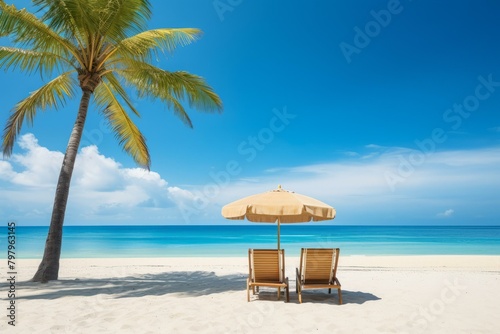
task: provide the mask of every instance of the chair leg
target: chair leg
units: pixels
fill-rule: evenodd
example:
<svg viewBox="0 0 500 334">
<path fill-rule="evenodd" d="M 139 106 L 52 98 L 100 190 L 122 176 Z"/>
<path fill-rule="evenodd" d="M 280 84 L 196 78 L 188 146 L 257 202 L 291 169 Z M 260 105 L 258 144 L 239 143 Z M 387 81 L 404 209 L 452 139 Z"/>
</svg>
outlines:
<svg viewBox="0 0 500 334">
<path fill-rule="evenodd" d="M 302 303 L 302 291 L 300 283 L 299 284 L 297 288 L 298 290 L 298 297 L 299 303 Z"/>
<path fill-rule="evenodd" d="M 329 288 L 328 291 L 329 294 L 331 294 L 331 288 Z"/>
<path fill-rule="evenodd" d="M 247 280 L 247 302 L 251 301 L 250 300 L 250 282 L 248 278 Z"/>
<path fill-rule="evenodd" d="M 342 289 L 338 288 L 339 303 L 340 306 L 342 303 L 342 295 L 341 290 Z"/>
<path fill-rule="evenodd" d="M 280 300 L 281 290 L 281 289 L 279 286 L 277 290 L 278 291 L 277 294 L 277 299 Z"/>
<path fill-rule="evenodd" d="M 300 275 L 299 270 L 300 269 L 296 268 L 296 293 L 298 293 L 298 287 L 300 283 Z"/>
<path fill-rule="evenodd" d="M 287 278 L 286 282 L 287 286 L 286 284 L 286 302 L 289 302 L 289 283 Z"/>
</svg>

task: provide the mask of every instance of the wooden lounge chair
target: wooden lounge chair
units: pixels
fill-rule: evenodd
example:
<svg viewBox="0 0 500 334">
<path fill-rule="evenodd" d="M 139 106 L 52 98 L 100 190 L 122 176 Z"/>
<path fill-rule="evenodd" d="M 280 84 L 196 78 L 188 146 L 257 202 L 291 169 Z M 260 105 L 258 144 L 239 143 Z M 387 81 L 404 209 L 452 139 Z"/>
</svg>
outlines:
<svg viewBox="0 0 500 334">
<path fill-rule="evenodd" d="M 336 276 L 340 248 L 331 249 L 323 248 L 301 248 L 300 267 L 296 269 L 296 291 L 298 294 L 299 303 L 302 303 L 302 290 L 307 289 L 315 289 L 328 288 L 328 292 L 331 293 L 331 288 L 338 289 L 339 304 L 342 304 L 341 284 L 340 283 Z"/>
<path fill-rule="evenodd" d="M 281 292 L 281 288 L 286 288 L 286 301 L 289 302 L 289 284 L 288 279 L 285 275 L 285 261 L 284 250 L 270 249 L 249 249 L 249 276 L 247 280 L 247 300 L 250 301 L 250 289 L 252 289 L 254 295 L 258 291 L 261 286 L 276 288 L 278 289 L 278 301 L 280 298 Z"/>
</svg>

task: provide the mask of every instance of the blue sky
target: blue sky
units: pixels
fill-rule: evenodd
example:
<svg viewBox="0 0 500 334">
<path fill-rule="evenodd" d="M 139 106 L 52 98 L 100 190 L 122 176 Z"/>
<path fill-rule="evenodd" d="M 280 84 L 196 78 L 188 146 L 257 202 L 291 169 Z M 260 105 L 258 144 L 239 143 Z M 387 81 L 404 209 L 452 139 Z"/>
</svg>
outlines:
<svg viewBox="0 0 500 334">
<path fill-rule="evenodd" d="M 231 224 L 220 216 L 221 206 L 241 197 L 273 189 L 280 183 L 284 188 L 317 198 L 335 207 L 338 214 L 333 224 L 463 224 L 484 225 L 500 223 L 500 27 L 500 4 L 495 0 L 471 1 L 316 1 L 312 2 L 225 0 L 154 0 L 151 27 L 197 27 L 205 32 L 201 39 L 159 60 L 157 65 L 169 70 L 185 70 L 203 76 L 224 101 L 223 114 L 211 114 L 190 110 L 195 129 L 189 129 L 166 108 L 152 101 L 136 100 L 135 104 L 143 116 L 136 121 L 146 137 L 152 158 L 151 173 L 139 169 L 123 151 L 98 114 L 91 108 L 73 179 L 65 225 L 125 224 Z M 32 127 L 24 126 L 11 158 L 0 160 L 0 216 L 27 225 L 48 225 L 60 162 L 76 115 L 78 100 L 57 111 L 49 110 L 38 114 Z M 0 123 L 4 125 L 12 106 L 41 84 L 40 77 L 2 71 Z M 29 1 L 11 1 L 19 7 L 29 6 Z"/>
</svg>

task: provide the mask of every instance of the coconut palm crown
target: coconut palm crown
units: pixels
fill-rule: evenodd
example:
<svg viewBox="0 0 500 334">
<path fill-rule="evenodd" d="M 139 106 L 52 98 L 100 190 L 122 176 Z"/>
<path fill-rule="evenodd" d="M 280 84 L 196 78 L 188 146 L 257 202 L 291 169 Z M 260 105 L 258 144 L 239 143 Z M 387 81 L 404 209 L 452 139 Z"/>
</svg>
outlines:
<svg viewBox="0 0 500 334">
<path fill-rule="evenodd" d="M 30 74 L 37 72 L 49 80 L 14 106 L 3 132 L 1 148 L 5 157 L 11 156 L 17 134 L 21 131 L 24 120 L 31 125 L 38 110 L 59 109 L 64 106 L 66 101 L 80 94 L 80 103 L 61 169 L 56 190 L 50 226 L 42 261 L 32 281 L 45 281 L 58 279 L 59 263 L 62 239 L 62 230 L 73 169 L 90 102 L 94 103 L 98 111 L 105 117 L 123 149 L 142 167 L 149 169 L 151 164 L 150 154 L 144 137 L 131 118 L 132 114 L 139 115 L 128 92 L 135 91 L 138 97 L 158 99 L 174 112 L 183 122 L 192 127 L 191 121 L 182 103 L 186 103 L 192 108 L 209 112 L 222 110 L 222 101 L 201 77 L 181 71 L 169 72 L 151 64 L 160 53 L 170 53 L 177 47 L 189 44 L 200 36 L 201 30 L 189 28 L 167 29 L 147 29 L 147 23 L 151 16 L 151 6 L 148 0 L 32 0 L 37 16 L 24 9 L 19 9 L 0 0 L 0 37 L 8 37 L 11 42 L 9 46 L 0 47 L 0 69 L 17 70 Z"/>
</svg>

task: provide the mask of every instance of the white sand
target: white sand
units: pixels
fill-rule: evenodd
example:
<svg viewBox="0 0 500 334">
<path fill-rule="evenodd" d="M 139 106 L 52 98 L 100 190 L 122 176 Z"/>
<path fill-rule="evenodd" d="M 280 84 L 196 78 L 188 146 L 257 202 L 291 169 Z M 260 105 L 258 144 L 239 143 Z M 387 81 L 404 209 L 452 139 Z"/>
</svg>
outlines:
<svg viewBox="0 0 500 334">
<path fill-rule="evenodd" d="M 3 278 L 0 284 L 0 333 L 329 333 L 500 333 L 500 256 L 408 256 L 386 257 L 343 256 L 340 260 L 338 275 L 343 287 L 343 305 L 339 305 L 336 291 L 329 296 L 326 291 L 304 291 L 303 296 L 304 303 L 299 305 L 295 291 L 295 268 L 298 263 L 298 258 L 287 257 L 286 267 L 291 286 L 290 303 L 276 300 L 275 290 L 264 290 L 247 303 L 245 285 L 248 268 L 247 258 L 167 258 L 145 259 L 69 259 L 61 261 L 60 281 L 43 284 L 22 282 L 30 279 L 38 266 L 39 260 L 18 260 L 18 273 L 15 328 L 7 324 L 7 287 Z M 6 263 L 1 263 L 0 268 L 3 277 L 7 272 Z"/>
</svg>

